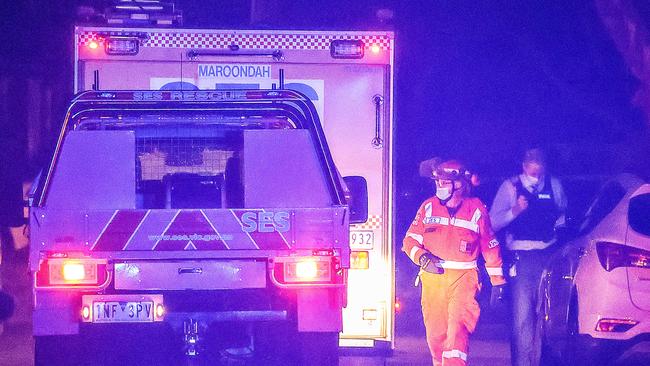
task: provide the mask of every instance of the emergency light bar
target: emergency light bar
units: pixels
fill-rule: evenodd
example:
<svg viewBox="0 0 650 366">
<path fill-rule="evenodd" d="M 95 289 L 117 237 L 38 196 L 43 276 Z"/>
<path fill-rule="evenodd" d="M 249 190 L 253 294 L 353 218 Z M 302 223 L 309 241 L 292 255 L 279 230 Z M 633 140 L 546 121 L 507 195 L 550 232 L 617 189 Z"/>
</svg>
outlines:
<svg viewBox="0 0 650 366">
<path fill-rule="evenodd" d="M 330 45 L 330 54 L 332 58 L 341 59 L 360 59 L 364 57 L 364 53 L 365 45 L 363 41 L 359 40 L 333 40 Z"/>
<path fill-rule="evenodd" d="M 106 8 L 104 12 L 104 16 L 108 24 L 131 25 L 144 25 L 155 24 L 159 26 L 182 26 L 182 11 L 175 8 L 174 3 L 170 1 L 144 0 L 133 1 L 129 0 L 119 0 L 116 5 Z"/>
<path fill-rule="evenodd" d="M 139 51 L 139 45 L 140 41 L 138 38 L 126 37 L 110 37 L 105 39 L 105 52 L 110 55 L 137 55 Z"/>
</svg>

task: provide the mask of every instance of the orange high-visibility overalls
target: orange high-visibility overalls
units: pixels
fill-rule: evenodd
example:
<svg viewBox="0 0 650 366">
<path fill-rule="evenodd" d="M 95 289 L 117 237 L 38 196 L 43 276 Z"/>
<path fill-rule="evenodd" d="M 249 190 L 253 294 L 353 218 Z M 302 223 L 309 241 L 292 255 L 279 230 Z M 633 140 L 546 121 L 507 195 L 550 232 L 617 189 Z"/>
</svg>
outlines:
<svg viewBox="0 0 650 366">
<path fill-rule="evenodd" d="M 450 215 L 448 208 L 442 205 L 435 196 L 423 202 L 403 241 L 403 251 L 418 265 L 420 256 L 428 251 L 444 260 L 440 265 L 444 270 L 444 274 L 432 274 L 421 270 L 419 276 L 422 286 L 421 305 L 427 336 L 427 342 L 435 365 L 466 365 L 469 334 L 474 331 L 480 313 L 480 309 L 475 297 L 479 289 L 477 265 L 477 258 L 480 252 L 485 259 L 487 272 L 493 285 L 505 284 L 502 269 L 502 261 L 499 244 L 492 231 L 486 206 L 477 198 L 465 198 L 457 208 L 454 214 Z"/>
</svg>

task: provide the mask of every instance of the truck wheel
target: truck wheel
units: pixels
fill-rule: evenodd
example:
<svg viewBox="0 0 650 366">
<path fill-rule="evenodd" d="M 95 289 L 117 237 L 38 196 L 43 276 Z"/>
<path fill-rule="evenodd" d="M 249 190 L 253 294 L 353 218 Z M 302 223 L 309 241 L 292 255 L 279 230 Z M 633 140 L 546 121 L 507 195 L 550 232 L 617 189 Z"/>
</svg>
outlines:
<svg viewBox="0 0 650 366">
<path fill-rule="evenodd" d="M 82 349 L 80 342 L 79 336 L 75 335 L 66 335 L 62 336 L 34 336 L 34 362 L 35 366 L 47 366 L 82 365 L 86 362 L 82 359 Z"/>
<path fill-rule="evenodd" d="M 300 365 L 327 366 L 339 366 L 338 341 L 339 332 L 306 332 L 304 333 L 298 333 L 298 337 L 300 358 Z"/>
</svg>

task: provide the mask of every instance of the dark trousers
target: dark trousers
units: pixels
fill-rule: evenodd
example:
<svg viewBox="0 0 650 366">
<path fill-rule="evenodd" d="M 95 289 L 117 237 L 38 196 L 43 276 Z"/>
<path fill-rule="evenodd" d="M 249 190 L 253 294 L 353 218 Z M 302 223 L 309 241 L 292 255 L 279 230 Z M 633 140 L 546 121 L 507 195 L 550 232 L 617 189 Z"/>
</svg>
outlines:
<svg viewBox="0 0 650 366">
<path fill-rule="evenodd" d="M 512 313 L 511 338 L 512 366 L 528 366 L 536 364 L 536 349 L 535 344 L 538 340 L 535 334 L 537 321 L 536 310 L 538 298 L 538 288 L 543 269 L 551 253 L 548 249 L 542 250 L 514 251 L 516 262 L 516 276 L 512 277 L 509 282 L 511 294 L 511 309 Z"/>
</svg>

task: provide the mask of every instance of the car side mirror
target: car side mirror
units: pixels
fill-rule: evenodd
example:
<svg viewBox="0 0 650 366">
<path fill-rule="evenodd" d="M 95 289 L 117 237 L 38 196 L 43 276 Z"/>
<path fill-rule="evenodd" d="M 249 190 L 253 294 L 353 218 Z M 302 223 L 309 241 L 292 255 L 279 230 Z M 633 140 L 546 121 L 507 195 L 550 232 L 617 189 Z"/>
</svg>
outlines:
<svg viewBox="0 0 650 366">
<path fill-rule="evenodd" d="M 360 176 L 347 176 L 342 178 L 346 184 L 349 191 L 348 204 L 350 211 L 350 223 L 354 224 L 366 222 L 368 218 L 368 194 L 367 183 L 364 177 Z"/>
<path fill-rule="evenodd" d="M 3 321 L 7 319 L 12 316 L 14 311 L 15 305 L 13 297 L 9 294 L 1 290 L 0 291 L 0 321 Z"/>
</svg>

